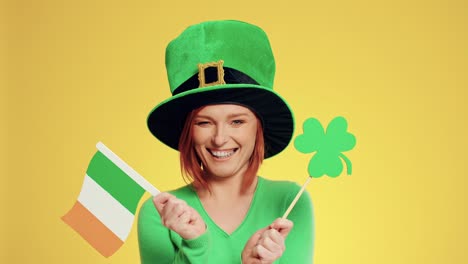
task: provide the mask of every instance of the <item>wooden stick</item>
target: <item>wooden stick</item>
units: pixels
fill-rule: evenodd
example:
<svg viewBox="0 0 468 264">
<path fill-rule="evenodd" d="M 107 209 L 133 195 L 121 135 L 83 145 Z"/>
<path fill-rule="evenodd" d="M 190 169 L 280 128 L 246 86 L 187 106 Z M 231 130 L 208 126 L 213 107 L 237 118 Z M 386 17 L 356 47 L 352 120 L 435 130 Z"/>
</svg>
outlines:
<svg viewBox="0 0 468 264">
<path fill-rule="evenodd" d="M 307 178 L 306 182 L 305 182 L 300 190 L 294 199 L 285 213 L 282 218 L 285 219 L 286 219 L 290 212 L 293 208 L 297 202 L 301 195 L 305 189 L 307 185 L 311 179 L 311 177 L 307 177 Z"/>
</svg>

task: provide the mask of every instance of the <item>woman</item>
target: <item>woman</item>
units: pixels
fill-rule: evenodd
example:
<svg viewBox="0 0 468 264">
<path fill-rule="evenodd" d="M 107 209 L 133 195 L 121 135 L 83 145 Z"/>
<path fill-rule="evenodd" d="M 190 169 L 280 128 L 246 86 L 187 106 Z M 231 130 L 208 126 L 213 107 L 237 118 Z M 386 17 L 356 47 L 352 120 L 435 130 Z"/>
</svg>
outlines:
<svg viewBox="0 0 468 264">
<path fill-rule="evenodd" d="M 142 263 L 312 263 L 313 249 L 313 219 L 311 202 L 307 193 L 303 194 L 287 219 L 278 218 L 284 213 L 300 188 L 297 184 L 284 181 L 276 182 L 257 176 L 258 169 L 263 160 L 279 153 L 288 145 L 293 133 L 293 115 L 287 103 L 272 89 L 275 69 L 274 59 L 267 36 L 261 29 L 253 25 L 237 21 L 211 21 L 189 27 L 177 38 L 168 45 L 166 52 L 166 64 L 172 97 L 155 107 L 148 117 L 148 126 L 153 135 L 167 145 L 180 151 L 180 156 L 182 171 L 191 184 L 170 192 L 161 194 L 145 202 L 139 212 L 138 233 L 141 259 Z"/>
</svg>

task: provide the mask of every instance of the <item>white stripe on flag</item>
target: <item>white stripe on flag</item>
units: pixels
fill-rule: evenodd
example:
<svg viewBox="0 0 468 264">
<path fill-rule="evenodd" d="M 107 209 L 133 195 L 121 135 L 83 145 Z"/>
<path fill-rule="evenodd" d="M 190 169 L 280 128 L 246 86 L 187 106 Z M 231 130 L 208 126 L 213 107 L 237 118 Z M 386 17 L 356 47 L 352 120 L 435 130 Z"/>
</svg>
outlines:
<svg viewBox="0 0 468 264">
<path fill-rule="evenodd" d="M 77 200 L 86 208 L 99 220 L 113 232 L 117 236 L 123 241 L 125 241 L 130 231 L 133 224 L 134 216 L 130 211 L 122 205 L 90 177 L 86 175 L 81 191 Z"/>
<path fill-rule="evenodd" d="M 161 192 L 157 189 L 143 177 L 121 159 L 101 142 L 98 142 L 96 146 L 98 150 L 102 153 L 117 166 L 137 183 L 144 189 L 148 192 L 153 196 L 155 196 Z"/>
</svg>

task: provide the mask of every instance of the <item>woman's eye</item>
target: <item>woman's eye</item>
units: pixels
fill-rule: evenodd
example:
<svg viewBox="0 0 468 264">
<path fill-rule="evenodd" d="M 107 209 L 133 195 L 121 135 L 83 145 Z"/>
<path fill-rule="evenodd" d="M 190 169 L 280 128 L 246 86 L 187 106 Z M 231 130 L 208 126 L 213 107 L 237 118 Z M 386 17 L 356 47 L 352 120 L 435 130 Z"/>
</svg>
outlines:
<svg viewBox="0 0 468 264">
<path fill-rule="evenodd" d="M 198 126 L 205 126 L 209 125 L 209 122 L 207 121 L 199 121 L 194 123 Z"/>
<path fill-rule="evenodd" d="M 234 120 L 233 119 L 232 124 L 236 125 L 240 125 L 246 122 L 243 120 Z"/>
</svg>

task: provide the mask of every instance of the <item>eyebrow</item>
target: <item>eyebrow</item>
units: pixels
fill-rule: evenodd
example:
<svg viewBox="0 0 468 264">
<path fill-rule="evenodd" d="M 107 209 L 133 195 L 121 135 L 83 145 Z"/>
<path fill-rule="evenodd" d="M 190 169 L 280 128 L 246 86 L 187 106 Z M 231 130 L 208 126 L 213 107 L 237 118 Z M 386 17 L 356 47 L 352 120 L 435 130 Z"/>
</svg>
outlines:
<svg viewBox="0 0 468 264">
<path fill-rule="evenodd" d="M 241 117 L 243 116 L 247 117 L 251 114 L 247 113 L 232 113 L 234 114 L 230 114 L 227 116 L 229 120 L 231 118 Z M 202 115 L 198 114 L 194 117 L 197 118 L 202 118 L 213 119 L 210 116 Z"/>
</svg>

